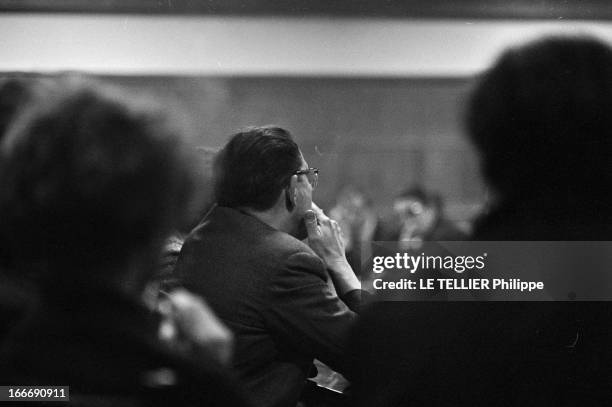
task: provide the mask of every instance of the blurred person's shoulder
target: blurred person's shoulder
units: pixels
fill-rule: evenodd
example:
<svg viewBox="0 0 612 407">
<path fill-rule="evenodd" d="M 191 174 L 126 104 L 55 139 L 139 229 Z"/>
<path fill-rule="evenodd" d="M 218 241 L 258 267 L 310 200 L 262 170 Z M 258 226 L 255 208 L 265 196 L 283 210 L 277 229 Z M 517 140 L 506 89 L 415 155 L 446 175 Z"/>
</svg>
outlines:
<svg viewBox="0 0 612 407">
<path fill-rule="evenodd" d="M 25 281 L 14 277 L 8 272 L 0 268 L 0 344 L 9 333 L 27 313 L 35 301 L 36 293 L 33 287 Z"/>
<path fill-rule="evenodd" d="M 97 397 L 115 397 L 138 400 L 140 405 L 191 405 L 195 402 L 205 402 L 209 405 L 243 405 L 240 391 L 229 374 L 210 357 L 183 354 L 169 348 L 157 338 L 157 319 L 143 308 L 108 302 L 91 307 L 85 303 L 84 310 L 74 312 L 66 311 L 77 304 L 66 302 L 62 304 L 42 304 L 11 334 L 2 348 L 2 383 L 21 385 L 66 385 L 71 387 L 71 392 L 87 400 Z"/>
</svg>

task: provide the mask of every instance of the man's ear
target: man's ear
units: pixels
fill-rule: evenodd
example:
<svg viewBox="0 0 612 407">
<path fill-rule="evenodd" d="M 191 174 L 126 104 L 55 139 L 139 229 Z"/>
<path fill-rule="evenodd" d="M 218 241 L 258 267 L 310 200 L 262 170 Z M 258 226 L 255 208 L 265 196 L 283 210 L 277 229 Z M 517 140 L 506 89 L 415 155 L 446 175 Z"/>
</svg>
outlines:
<svg viewBox="0 0 612 407">
<path fill-rule="evenodd" d="M 295 207 L 295 206 L 290 197 L 290 193 L 288 188 L 287 187 L 284 191 L 285 195 L 285 202 L 286 208 L 290 213 Z"/>
<path fill-rule="evenodd" d="M 295 208 L 297 199 L 297 175 L 293 175 L 290 180 L 289 185 L 285 189 L 285 195 L 287 210 L 291 211 Z"/>
</svg>

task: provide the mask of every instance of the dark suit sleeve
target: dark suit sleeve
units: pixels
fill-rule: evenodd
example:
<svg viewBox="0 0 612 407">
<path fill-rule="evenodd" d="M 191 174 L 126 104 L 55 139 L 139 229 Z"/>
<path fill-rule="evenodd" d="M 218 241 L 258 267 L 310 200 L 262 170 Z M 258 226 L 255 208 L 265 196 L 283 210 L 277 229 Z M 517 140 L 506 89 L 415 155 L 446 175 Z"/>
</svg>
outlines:
<svg viewBox="0 0 612 407">
<path fill-rule="evenodd" d="M 346 350 L 349 332 L 357 317 L 330 287 L 325 268 L 321 259 L 312 254 L 301 252 L 288 257 L 282 270 L 271 278 L 270 285 L 267 319 L 271 329 L 302 353 L 310 354 L 341 373 L 346 371 L 348 363 Z"/>
</svg>

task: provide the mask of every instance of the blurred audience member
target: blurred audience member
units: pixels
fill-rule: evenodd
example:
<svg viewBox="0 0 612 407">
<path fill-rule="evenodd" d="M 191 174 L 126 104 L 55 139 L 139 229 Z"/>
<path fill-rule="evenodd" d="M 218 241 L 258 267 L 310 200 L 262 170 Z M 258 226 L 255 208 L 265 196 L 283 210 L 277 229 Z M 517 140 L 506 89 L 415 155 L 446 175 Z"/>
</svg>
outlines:
<svg viewBox="0 0 612 407">
<path fill-rule="evenodd" d="M 192 212 L 195 216 L 189 216 L 185 227 L 175 229 L 165 241 L 162 248 L 159 271 L 148 285 L 146 297 L 151 308 L 158 308 L 164 317 L 161 328 L 162 337 L 170 343 L 190 351 L 204 350 L 223 365 L 230 365 L 233 351 L 233 334 L 216 316 L 205 300 L 181 288 L 181 284 L 174 271 L 181 249 L 188 231 L 195 227 L 205 214 L 209 212 L 214 206 L 212 178 L 212 168 L 213 158 L 218 150 L 204 147 L 198 147 L 195 156 L 195 192 L 197 205 Z"/>
<path fill-rule="evenodd" d="M 0 144 L 11 125 L 19 115 L 43 93 L 43 88 L 39 79 L 20 75 L 8 77 L 0 80 Z M 0 268 L 10 269 L 10 254 L 8 253 L 6 244 L 0 244 Z M 9 238 L 0 231 L 0 236 L 3 240 Z"/>
<path fill-rule="evenodd" d="M 217 157 L 215 164 L 215 193 L 218 204 L 188 237 L 179 256 L 176 271 L 186 288 L 203 296 L 235 334 L 236 350 L 233 366 L 242 379 L 257 406 L 296 406 L 315 357 L 342 372 L 348 364 L 345 345 L 349 328 L 356 319 L 361 295 L 360 284 L 346 259 L 338 225 L 319 210 L 315 214 L 312 196 L 318 180 L 318 170 L 309 167 L 289 132 L 281 128 L 267 126 L 250 128 L 233 136 Z M 299 240 L 308 237 L 308 246 Z"/>
<path fill-rule="evenodd" d="M 349 262 L 354 270 L 359 273 L 361 267 L 362 259 L 368 259 L 370 255 L 369 251 L 371 242 L 377 225 L 377 216 L 370 201 L 363 192 L 351 186 L 347 186 L 341 190 L 337 197 L 335 206 L 330 211 L 330 217 L 339 223 L 342 233 L 342 237 Z"/>
<path fill-rule="evenodd" d="M 112 91 L 68 83 L 64 92 L 22 116 L 12 128 L 2 147 L 0 206 L 3 228 L 11 234 L 10 244 L 19 270 L 36 270 L 41 274 L 40 303 L 18 328 L 11 333 L 1 353 L 0 383 L 26 385 L 69 385 L 73 402 L 114 405 L 242 405 L 240 396 L 217 363 L 203 352 L 186 354 L 158 339 L 159 319 L 144 307 L 140 298 L 147 282 L 156 266 L 160 247 L 167 233 L 186 211 L 192 187 L 192 171 L 175 130 L 157 113 L 144 106 L 134 106 Z M 171 302 L 183 317 L 191 312 L 181 312 L 183 299 L 172 298 Z M 177 327 L 187 328 L 178 318 Z"/>
<path fill-rule="evenodd" d="M 233 334 L 217 317 L 203 299 L 181 288 L 175 288 L 169 293 L 164 293 L 164 298 L 157 304 L 163 317 L 160 326 L 160 337 L 173 347 L 190 354 L 204 352 L 226 367 L 231 363 L 233 352 Z"/>
<path fill-rule="evenodd" d="M 6 230 L 0 229 L 0 343 L 8 332 L 18 321 L 31 303 L 35 293 L 30 280 L 30 276 L 20 275 L 14 271 L 12 257 L 8 247 L 11 237 Z M 46 89 L 41 79 L 16 75 L 0 80 L 0 145 L 10 126 L 23 111 L 45 93 Z"/>
<path fill-rule="evenodd" d="M 213 178 L 212 178 L 214 158 L 219 149 L 204 147 L 197 147 L 195 160 L 195 186 L 196 202 L 199 203 L 193 212 L 195 216 L 187 221 L 186 226 L 180 230 L 174 230 L 165 243 L 162 249 L 159 272 L 155 279 L 159 289 L 167 292 L 180 285 L 174 273 L 174 269 L 181 249 L 185 239 L 190 230 L 192 230 L 214 206 Z"/>
<path fill-rule="evenodd" d="M 490 213 L 476 225 L 476 240 L 607 240 L 612 237 L 612 191 L 608 186 L 612 180 L 612 172 L 607 170 L 612 166 L 612 139 L 607 135 L 612 127 L 612 118 L 609 112 L 612 101 L 610 51 L 606 45 L 591 39 L 554 38 L 507 52 L 481 81 L 473 94 L 467 117 L 467 124 L 472 141 L 480 152 L 482 171 L 493 195 Z"/>
<path fill-rule="evenodd" d="M 384 218 L 379 222 L 379 226 L 375 233 L 374 241 L 406 242 L 405 248 L 419 249 L 424 241 L 449 241 L 464 240 L 468 237 L 444 216 L 442 200 L 439 196 L 416 185 L 407 189 L 395 198 L 393 205 L 393 211 L 391 215 Z"/>
<path fill-rule="evenodd" d="M 562 302 L 379 303 L 367 313 L 355 335 L 356 348 L 362 356 L 355 403 L 359 406 L 393 406 L 416 405 L 449 406 L 599 406 L 607 404 L 612 396 L 612 324 L 612 305 L 608 302 Z M 609 240 L 612 236 L 612 199 L 611 186 L 612 139 L 609 135 L 612 124 L 612 50 L 600 41 L 588 38 L 547 38 L 505 52 L 479 81 L 472 95 L 468 113 L 470 136 L 479 150 L 484 175 L 497 194 L 496 204 L 475 230 L 476 240 Z M 578 280 L 590 272 L 587 268 L 576 270 Z"/>
<path fill-rule="evenodd" d="M 5 134 L 16 117 L 28 106 L 47 91 L 51 81 L 50 79 L 45 80 L 41 77 L 30 77 L 23 75 L 14 75 L 0 79 L 0 136 Z"/>
</svg>

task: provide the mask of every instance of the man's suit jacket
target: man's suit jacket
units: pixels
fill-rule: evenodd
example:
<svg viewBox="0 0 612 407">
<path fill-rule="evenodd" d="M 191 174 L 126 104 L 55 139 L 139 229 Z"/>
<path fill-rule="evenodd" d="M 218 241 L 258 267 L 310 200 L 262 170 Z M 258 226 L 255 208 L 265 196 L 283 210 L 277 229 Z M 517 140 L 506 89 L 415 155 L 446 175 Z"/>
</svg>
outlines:
<svg viewBox="0 0 612 407">
<path fill-rule="evenodd" d="M 295 406 L 315 357 L 342 373 L 347 365 L 345 346 L 349 330 L 357 315 L 336 295 L 323 262 L 308 246 L 286 233 L 276 230 L 252 216 L 231 208 L 217 207 L 209 215 L 190 235 L 183 246 L 175 271 L 179 279 L 187 289 L 203 296 L 235 334 L 236 344 L 233 365 L 257 406 Z"/>
</svg>

